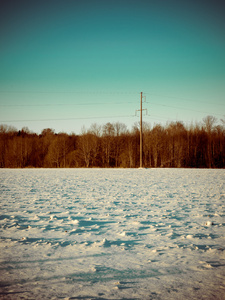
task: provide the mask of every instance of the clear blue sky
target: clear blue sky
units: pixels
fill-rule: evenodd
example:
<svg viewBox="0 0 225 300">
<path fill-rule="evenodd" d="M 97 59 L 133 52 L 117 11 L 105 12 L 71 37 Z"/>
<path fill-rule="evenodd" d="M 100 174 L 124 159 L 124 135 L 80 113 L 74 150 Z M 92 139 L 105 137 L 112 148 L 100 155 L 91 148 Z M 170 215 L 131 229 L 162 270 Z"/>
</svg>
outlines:
<svg viewBox="0 0 225 300">
<path fill-rule="evenodd" d="M 26 1 L 1 0 L 0 17 L 0 124 L 8 124 L 20 129 L 25 126 L 39 134 L 43 128 L 53 128 L 57 132 L 63 131 L 79 133 L 83 124 L 88 128 L 92 123 L 123 122 L 130 128 L 140 118 L 132 116 L 139 107 L 140 92 L 145 93 L 147 102 L 143 107 L 148 109 L 148 116 L 143 120 L 152 124 L 180 120 L 187 124 L 200 120 L 207 115 L 213 115 L 219 119 L 225 114 L 225 1 L 193 1 L 131 0 L 127 1 L 107 0 Z"/>
</svg>

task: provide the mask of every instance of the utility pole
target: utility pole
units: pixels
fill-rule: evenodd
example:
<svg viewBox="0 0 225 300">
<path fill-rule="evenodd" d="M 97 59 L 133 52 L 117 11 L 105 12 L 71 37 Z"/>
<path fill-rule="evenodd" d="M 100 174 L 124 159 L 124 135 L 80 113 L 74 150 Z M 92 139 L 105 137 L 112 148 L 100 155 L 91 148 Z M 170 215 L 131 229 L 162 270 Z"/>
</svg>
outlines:
<svg viewBox="0 0 225 300">
<path fill-rule="evenodd" d="M 143 166 L 143 140 L 142 125 L 142 114 L 143 110 L 145 110 L 147 113 L 147 109 L 144 109 L 142 107 L 142 101 L 143 95 L 141 94 L 143 94 L 141 91 L 140 96 L 140 110 L 135 110 L 137 111 L 135 112 L 140 111 L 140 168 L 144 167 Z"/>
<path fill-rule="evenodd" d="M 140 102 L 140 168 L 142 168 L 143 164 L 142 158 L 143 150 L 143 144 L 142 129 L 142 93 L 141 91 Z"/>
</svg>

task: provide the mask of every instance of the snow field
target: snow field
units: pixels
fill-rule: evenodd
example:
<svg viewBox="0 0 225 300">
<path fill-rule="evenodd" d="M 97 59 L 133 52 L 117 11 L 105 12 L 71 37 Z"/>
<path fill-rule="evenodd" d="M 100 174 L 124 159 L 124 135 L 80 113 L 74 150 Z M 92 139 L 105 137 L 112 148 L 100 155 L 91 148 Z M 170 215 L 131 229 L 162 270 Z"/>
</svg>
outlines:
<svg viewBox="0 0 225 300">
<path fill-rule="evenodd" d="M 0 223 L 1 237 L 0 250 L 1 274 L 0 297 L 4 299 L 60 299 L 214 299 L 224 299 L 225 289 L 225 241 L 224 237 L 225 193 L 225 170 L 173 169 L 14 169 L 4 169 L 0 171 L 1 210 Z"/>
</svg>

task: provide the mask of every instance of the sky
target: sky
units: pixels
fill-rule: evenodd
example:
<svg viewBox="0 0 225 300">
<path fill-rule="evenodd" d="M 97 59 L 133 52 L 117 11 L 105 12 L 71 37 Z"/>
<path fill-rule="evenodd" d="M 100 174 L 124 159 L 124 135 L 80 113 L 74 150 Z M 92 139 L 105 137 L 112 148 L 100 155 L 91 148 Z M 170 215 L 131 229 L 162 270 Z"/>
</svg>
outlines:
<svg viewBox="0 0 225 300">
<path fill-rule="evenodd" d="M 212 115 L 218 119 L 218 125 L 225 115 L 225 2 L 216 0 L 209 1 L 155 0 L 104 0 L 66 0 L 24 1 L 0 0 L 0 123 L 19 128 L 28 127 L 32 132 L 40 133 L 45 128 L 53 128 L 55 132 L 80 133 L 83 127 L 89 128 L 93 123 L 102 124 L 119 122 L 124 123 L 130 128 L 139 121 L 140 93 L 143 92 L 143 108 L 147 109 L 143 114 L 143 121 L 153 124 L 181 121 L 186 125 L 202 121 L 205 116 Z"/>
</svg>

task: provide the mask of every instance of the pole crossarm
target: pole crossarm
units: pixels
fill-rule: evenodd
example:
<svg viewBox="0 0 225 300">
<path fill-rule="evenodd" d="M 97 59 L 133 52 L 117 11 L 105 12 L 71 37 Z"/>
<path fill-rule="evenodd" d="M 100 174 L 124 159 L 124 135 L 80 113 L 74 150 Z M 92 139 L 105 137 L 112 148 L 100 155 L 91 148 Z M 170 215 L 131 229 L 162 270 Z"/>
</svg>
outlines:
<svg viewBox="0 0 225 300">
<path fill-rule="evenodd" d="M 146 109 L 142 109 L 142 112 L 145 111 L 146 111 L 146 117 L 148 114 L 148 110 Z M 141 111 L 139 108 L 138 110 L 134 111 L 136 112 L 135 115 L 136 116 L 137 116 L 137 112 Z"/>
</svg>

